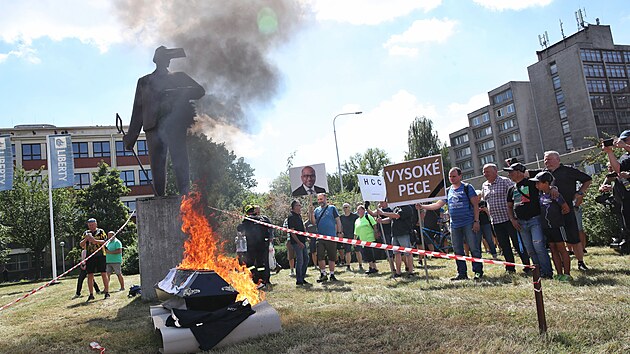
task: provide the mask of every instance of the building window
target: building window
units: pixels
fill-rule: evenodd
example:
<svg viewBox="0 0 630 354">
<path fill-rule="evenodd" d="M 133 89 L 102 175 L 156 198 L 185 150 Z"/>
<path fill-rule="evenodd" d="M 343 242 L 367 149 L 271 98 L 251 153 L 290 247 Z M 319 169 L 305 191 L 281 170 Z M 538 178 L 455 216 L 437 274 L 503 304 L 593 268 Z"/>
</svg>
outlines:
<svg viewBox="0 0 630 354">
<path fill-rule="evenodd" d="M 496 118 L 499 118 L 503 116 L 504 114 L 503 110 L 501 109 L 499 109 L 495 111 L 495 114 Z"/>
<path fill-rule="evenodd" d="M 602 51 L 602 55 L 603 59 L 605 62 L 616 63 L 622 63 L 622 57 L 620 52 L 616 51 Z"/>
<path fill-rule="evenodd" d="M 506 105 L 507 114 L 514 113 L 515 109 L 514 108 L 514 104 L 512 103 L 507 106 Z"/>
<path fill-rule="evenodd" d="M 551 75 L 554 75 L 558 73 L 557 66 L 556 62 L 555 61 L 551 63 L 550 64 L 550 71 Z"/>
<path fill-rule="evenodd" d="M 74 142 L 72 143 L 74 158 L 85 158 L 89 157 L 88 148 L 88 143 L 86 142 Z"/>
<path fill-rule="evenodd" d="M 472 172 L 466 172 L 468 173 L 463 173 L 462 175 L 462 179 L 467 180 L 465 179 L 470 179 L 474 177 L 474 173 Z"/>
<path fill-rule="evenodd" d="M 617 108 L 630 108 L 630 96 L 628 95 L 621 95 L 619 96 L 614 96 L 615 104 Z"/>
<path fill-rule="evenodd" d="M 22 144 L 22 160 L 40 160 L 42 159 L 41 150 L 41 145 L 39 144 Z"/>
<path fill-rule="evenodd" d="M 456 150 L 456 157 L 458 158 L 470 155 L 471 154 L 471 150 L 470 147 L 467 147 L 462 149 Z"/>
<path fill-rule="evenodd" d="M 457 145 L 462 144 L 469 141 L 468 135 L 467 134 L 463 134 L 452 139 L 452 145 Z"/>
<path fill-rule="evenodd" d="M 567 113 L 566 106 L 564 105 L 560 105 L 559 108 L 559 114 L 561 119 L 566 119 L 567 117 Z"/>
<path fill-rule="evenodd" d="M 556 100 L 557 104 L 561 104 L 563 103 L 565 99 L 562 90 L 558 90 L 560 91 L 557 91 L 555 95 L 556 95 Z"/>
<path fill-rule="evenodd" d="M 495 145 L 493 140 L 489 140 L 480 144 L 478 144 L 478 152 L 480 152 L 488 150 L 493 149 Z"/>
<path fill-rule="evenodd" d="M 121 171 L 120 173 L 120 177 L 123 181 L 126 186 L 134 186 L 135 184 L 135 177 L 134 172 L 133 170 L 129 170 L 127 171 Z"/>
<path fill-rule="evenodd" d="M 110 147 L 110 143 L 106 141 L 101 141 L 99 142 L 93 142 L 93 156 L 96 157 L 110 157 L 111 155 Z"/>
<path fill-rule="evenodd" d="M 573 144 L 571 136 L 567 136 L 564 138 L 565 142 L 565 146 L 567 150 L 572 150 L 573 148 Z"/>
<path fill-rule="evenodd" d="M 17 160 L 16 159 L 16 151 L 15 144 L 13 144 L 11 145 L 12 151 L 13 161 Z"/>
<path fill-rule="evenodd" d="M 117 141 L 115 142 L 116 152 L 116 156 L 133 156 L 133 152 L 124 148 L 124 144 L 123 141 Z"/>
<path fill-rule="evenodd" d="M 622 65 L 608 65 L 606 68 L 606 73 L 608 77 L 621 78 L 625 78 L 626 76 L 626 70 L 624 66 Z"/>
<path fill-rule="evenodd" d="M 475 135 L 477 139 L 487 136 L 492 134 L 492 128 L 490 127 L 486 127 L 475 131 Z"/>
<path fill-rule="evenodd" d="M 562 128 L 562 130 L 564 134 L 566 134 L 570 133 L 569 121 L 563 121 L 561 122 Z"/>
<path fill-rule="evenodd" d="M 517 141 L 520 141 L 520 134 L 517 132 L 502 137 L 501 140 L 502 145 L 507 145 Z"/>
<path fill-rule="evenodd" d="M 597 124 L 616 124 L 616 117 L 614 112 L 612 111 L 598 111 L 594 112 L 594 117 Z"/>
<path fill-rule="evenodd" d="M 626 63 L 630 63 L 630 52 L 626 51 L 625 50 L 624 55 L 625 61 Z"/>
<path fill-rule="evenodd" d="M 123 204 L 128 208 L 130 212 L 136 210 L 136 201 L 123 201 Z"/>
<path fill-rule="evenodd" d="M 585 76 L 590 77 L 604 77 L 604 72 L 603 65 L 599 64 L 585 64 L 584 66 L 584 70 Z"/>
<path fill-rule="evenodd" d="M 84 189 L 89 187 L 90 185 L 90 174 L 88 173 L 75 173 L 74 176 L 74 188 L 77 189 Z"/>
<path fill-rule="evenodd" d="M 496 160 L 495 156 L 492 154 L 488 155 L 487 155 L 480 158 L 480 164 L 482 165 L 486 165 L 484 164 L 495 162 Z"/>
<path fill-rule="evenodd" d="M 626 125 L 630 124 L 630 111 L 617 111 L 617 119 L 621 125 Z"/>
<path fill-rule="evenodd" d="M 587 80 L 587 88 L 589 92 L 608 92 L 607 85 L 605 80 Z"/>
<path fill-rule="evenodd" d="M 511 100 L 513 96 L 512 93 L 511 89 L 508 89 L 508 90 L 494 96 L 493 99 L 494 104 L 499 104 L 505 101 L 510 100 Z"/>
<path fill-rule="evenodd" d="M 461 169 L 464 170 L 471 169 L 473 167 L 472 164 L 472 160 L 467 160 L 461 163 Z"/>
<path fill-rule="evenodd" d="M 141 156 L 148 155 L 148 147 L 146 141 L 147 140 L 138 140 L 137 143 L 137 152 L 138 156 Z"/>
<path fill-rule="evenodd" d="M 552 79 L 554 90 L 560 89 L 561 85 L 559 76 L 553 76 Z"/>
<path fill-rule="evenodd" d="M 583 61 L 601 61 L 601 55 L 599 50 L 585 49 L 580 49 L 580 54 L 582 62 Z"/>
<path fill-rule="evenodd" d="M 479 116 L 472 118 L 471 123 L 472 121 L 472 126 L 476 126 L 480 124 L 481 123 L 480 118 Z"/>
<path fill-rule="evenodd" d="M 628 82 L 624 80 L 610 80 L 610 91 L 613 93 L 622 93 L 621 91 L 625 90 L 628 86 Z"/>
<path fill-rule="evenodd" d="M 510 120 L 503 121 L 499 126 L 499 131 L 502 131 L 507 130 L 516 126 L 516 122 L 515 119 L 508 119 Z"/>
<path fill-rule="evenodd" d="M 517 157 L 521 155 L 522 155 L 522 151 L 521 147 L 514 147 L 514 148 L 507 150 L 503 151 L 503 155 L 505 159 L 511 158 L 513 157 Z"/>
<path fill-rule="evenodd" d="M 143 171 L 139 171 L 139 185 L 148 185 L 152 183 L 152 174 L 150 169 L 147 169 L 146 171 L 148 175 L 148 179 Z"/>
<path fill-rule="evenodd" d="M 15 271 L 28 270 L 30 267 L 30 259 L 29 254 L 16 254 L 12 255 L 9 255 L 7 263 L 5 265 L 8 271 Z"/>
<path fill-rule="evenodd" d="M 591 95 L 590 98 L 591 104 L 593 108 L 612 108 L 611 103 L 610 97 L 602 95 Z"/>
<path fill-rule="evenodd" d="M 488 122 L 490 120 L 489 115 L 490 114 L 486 112 L 481 115 L 481 118 L 482 122 Z"/>
</svg>

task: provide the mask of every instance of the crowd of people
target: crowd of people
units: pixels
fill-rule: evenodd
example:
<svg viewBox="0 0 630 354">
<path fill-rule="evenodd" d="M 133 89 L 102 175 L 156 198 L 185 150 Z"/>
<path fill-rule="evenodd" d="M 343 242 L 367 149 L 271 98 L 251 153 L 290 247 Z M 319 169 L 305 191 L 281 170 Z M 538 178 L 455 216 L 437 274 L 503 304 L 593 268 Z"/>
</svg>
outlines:
<svg viewBox="0 0 630 354">
<path fill-rule="evenodd" d="M 292 200 L 285 226 L 293 230 L 315 232 L 324 235 L 391 244 L 396 246 L 422 248 L 423 239 L 429 241 L 430 231 L 440 234 L 440 220 L 448 217 L 450 224 L 450 237 L 453 253 L 482 258 L 482 245 L 494 260 L 499 260 L 499 252 L 506 262 L 515 263 L 515 252 L 523 265 L 537 265 L 543 278 L 564 281 L 571 280 L 571 255 L 575 256 L 577 270 L 586 272 L 589 268 L 584 261 L 586 250 L 586 236 L 582 224 L 581 205 L 592 180 L 589 175 L 575 168 L 561 164 L 559 152 L 548 151 L 544 153 L 544 169 L 530 170 L 514 159 L 506 161 L 507 178 L 499 175 L 499 167 L 491 162 L 483 166 L 484 181 L 479 191 L 462 180 L 462 171 L 457 167 L 450 169 L 448 177 L 451 185 L 447 190 L 445 199 L 428 204 L 397 206 L 392 210 L 384 200 L 372 209 L 368 201 L 352 207 L 348 202 L 343 204 L 341 213 L 334 205 L 328 203 L 326 193 L 317 193 L 317 204 L 310 203 L 305 214 L 298 199 Z M 358 266 L 357 270 L 368 275 L 379 273 L 376 262 L 378 250 L 289 233 L 287 244 L 289 262 L 298 287 L 312 285 L 305 280 L 310 258 L 319 273 L 318 282 L 337 281 L 336 266 L 344 266 L 350 271 L 354 252 Z M 600 202 L 610 203 L 621 219 L 621 233 L 612 242 L 620 250 L 628 247 L 628 225 L 630 218 L 630 130 L 626 130 L 616 139 L 602 143 L 602 149 L 609 158 L 609 174 L 598 190 L 605 196 Z M 257 224 L 256 231 L 244 232 L 247 243 L 247 264 L 254 274 L 254 282 L 264 285 L 269 283 L 268 246 L 273 234 L 272 229 Z M 386 251 L 385 255 L 393 278 L 414 277 L 414 259 L 410 253 Z M 454 281 L 468 279 L 467 263 L 457 260 Z M 483 263 L 472 262 L 473 279 L 479 280 L 484 277 Z M 426 249 L 444 251 L 441 243 L 426 242 Z M 626 153 L 618 160 L 612 148 L 624 149 Z M 505 265 L 506 273 L 516 273 L 515 265 Z M 258 213 L 254 217 L 269 220 Z M 246 218 L 241 225 L 252 222 Z M 523 268 L 524 272 L 529 273 L 531 268 Z M 444 213 L 444 207 L 448 207 L 448 213 Z"/>
</svg>

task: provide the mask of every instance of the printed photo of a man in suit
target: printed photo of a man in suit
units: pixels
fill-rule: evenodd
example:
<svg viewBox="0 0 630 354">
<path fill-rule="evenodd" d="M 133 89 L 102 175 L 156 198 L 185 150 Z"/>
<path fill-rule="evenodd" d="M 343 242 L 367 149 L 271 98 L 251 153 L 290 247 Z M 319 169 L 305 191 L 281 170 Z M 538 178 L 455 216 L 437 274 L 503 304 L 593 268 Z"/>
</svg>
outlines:
<svg viewBox="0 0 630 354">
<path fill-rule="evenodd" d="M 291 178 L 293 191 L 291 196 L 298 196 L 314 194 L 323 193 L 327 192 L 326 188 L 316 185 L 315 185 L 317 177 L 315 168 L 312 166 L 305 166 L 301 168 L 294 168 L 295 172 L 300 171 L 300 176 L 301 184 L 296 188 L 293 182 L 295 178 Z M 325 181 L 325 185 L 327 188 L 327 181 Z M 326 177 L 325 172 L 324 174 L 324 180 Z"/>
</svg>

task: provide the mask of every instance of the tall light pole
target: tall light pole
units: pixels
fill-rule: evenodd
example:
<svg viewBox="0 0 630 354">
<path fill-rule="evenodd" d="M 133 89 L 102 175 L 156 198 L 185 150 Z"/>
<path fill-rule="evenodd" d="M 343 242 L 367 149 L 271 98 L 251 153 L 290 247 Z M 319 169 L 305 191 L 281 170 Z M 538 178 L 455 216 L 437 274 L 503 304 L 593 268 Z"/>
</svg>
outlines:
<svg viewBox="0 0 630 354">
<path fill-rule="evenodd" d="M 64 250 L 65 242 L 61 240 L 60 245 L 62 253 L 62 263 L 63 273 L 65 273 L 65 254 Z"/>
<path fill-rule="evenodd" d="M 339 153 L 337 140 L 335 122 L 337 117 L 344 115 L 354 115 L 363 114 L 361 113 L 363 112 L 359 111 L 358 112 L 354 112 L 342 113 L 335 116 L 333 120 L 333 126 L 335 142 L 337 158 L 338 162 L 338 168 L 340 184 L 342 193 L 344 190 L 342 178 L 342 173 L 340 163 Z"/>
</svg>

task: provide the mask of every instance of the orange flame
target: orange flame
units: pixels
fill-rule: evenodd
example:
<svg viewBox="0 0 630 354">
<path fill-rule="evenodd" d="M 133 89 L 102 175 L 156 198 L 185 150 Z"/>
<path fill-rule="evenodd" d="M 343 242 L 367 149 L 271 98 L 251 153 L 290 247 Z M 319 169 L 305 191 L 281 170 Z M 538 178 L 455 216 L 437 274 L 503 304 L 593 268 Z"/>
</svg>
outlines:
<svg viewBox="0 0 630 354">
<path fill-rule="evenodd" d="M 240 265 L 237 259 L 221 254 L 222 244 L 216 237 L 208 221 L 201 212 L 202 208 L 199 204 L 200 194 L 192 191 L 188 196 L 184 196 L 180 209 L 180 214 L 182 218 L 182 231 L 190 236 L 184 245 L 184 258 L 177 268 L 188 270 L 210 270 L 214 271 L 239 292 L 237 301 L 247 299 L 252 306 L 264 300 L 264 293 L 258 290 L 252 280 L 252 275 L 245 265 Z"/>
</svg>

